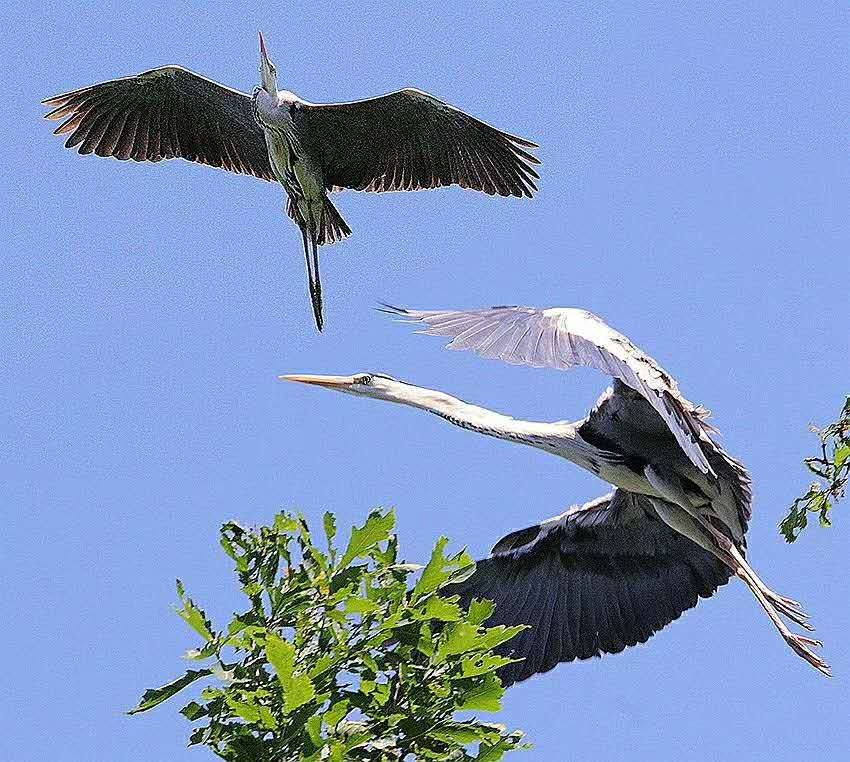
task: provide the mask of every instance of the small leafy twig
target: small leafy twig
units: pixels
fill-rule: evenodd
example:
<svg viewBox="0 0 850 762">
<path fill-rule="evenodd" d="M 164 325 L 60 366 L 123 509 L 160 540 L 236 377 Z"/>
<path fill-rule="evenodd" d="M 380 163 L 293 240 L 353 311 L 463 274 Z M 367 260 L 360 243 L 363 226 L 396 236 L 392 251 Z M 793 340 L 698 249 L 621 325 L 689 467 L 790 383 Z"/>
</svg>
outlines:
<svg viewBox="0 0 850 762">
<path fill-rule="evenodd" d="M 820 440 L 821 456 L 805 458 L 804 462 L 806 466 L 820 481 L 813 482 L 806 493 L 794 501 L 787 516 L 780 524 L 780 531 L 788 542 L 794 542 L 808 524 L 808 513 L 817 513 L 821 527 L 831 526 L 830 512 L 834 503 L 845 495 L 848 480 L 850 476 L 850 396 L 848 396 L 838 420 L 823 429 L 810 427 Z"/>
</svg>

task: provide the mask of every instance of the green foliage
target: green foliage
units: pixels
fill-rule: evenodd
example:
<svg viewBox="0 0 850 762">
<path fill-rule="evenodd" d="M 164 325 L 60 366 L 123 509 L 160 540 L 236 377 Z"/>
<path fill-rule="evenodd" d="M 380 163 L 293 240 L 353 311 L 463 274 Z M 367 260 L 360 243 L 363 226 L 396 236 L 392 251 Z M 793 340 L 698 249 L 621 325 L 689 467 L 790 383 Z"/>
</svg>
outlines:
<svg viewBox="0 0 850 762">
<path fill-rule="evenodd" d="M 820 440 L 821 456 L 806 458 L 804 462 L 806 466 L 819 480 L 812 483 L 806 493 L 794 501 L 787 516 L 780 524 L 780 530 L 788 542 L 794 542 L 808 523 L 808 512 L 817 513 L 821 526 L 831 526 L 831 520 L 829 514 L 835 501 L 844 496 L 848 479 L 850 475 L 850 397 L 846 398 L 839 420 L 823 429 L 811 428 Z"/>
<path fill-rule="evenodd" d="M 241 588 L 251 604 L 222 630 L 216 630 L 202 609 L 189 599 L 178 580 L 179 614 L 202 640 L 199 648 L 189 651 L 186 658 L 204 665 L 159 688 L 146 691 L 132 714 L 147 711 L 199 680 L 213 681 L 180 711 L 196 726 L 189 743 L 206 745 L 220 757 L 233 762 L 379 760 L 499 760 L 506 752 L 527 747 L 520 732 L 507 732 L 502 726 L 457 716 L 457 712 L 498 711 L 504 690 L 495 671 L 510 661 L 492 651 L 523 628 L 486 627 L 493 605 L 488 601 L 473 601 L 467 612 L 455 597 L 440 594 L 446 585 L 467 578 L 475 564 L 466 551 L 446 556 L 447 539 L 439 540 L 425 568 L 398 562 L 394 512 L 374 511 L 362 527 L 353 527 L 344 552 L 335 547 L 336 521 L 330 513 L 323 520 L 328 550 L 318 549 L 303 517 L 280 513 L 272 526 L 248 530 L 231 521 L 221 528 L 221 545 L 235 564 Z M 411 589 L 408 577 L 421 568 L 421 575 Z"/>
</svg>

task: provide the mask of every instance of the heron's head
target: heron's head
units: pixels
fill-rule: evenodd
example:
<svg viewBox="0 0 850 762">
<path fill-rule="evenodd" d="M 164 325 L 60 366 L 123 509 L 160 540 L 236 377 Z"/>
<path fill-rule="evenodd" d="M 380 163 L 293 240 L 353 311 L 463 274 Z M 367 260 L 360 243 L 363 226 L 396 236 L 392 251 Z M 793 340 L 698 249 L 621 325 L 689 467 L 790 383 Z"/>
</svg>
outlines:
<svg viewBox="0 0 850 762">
<path fill-rule="evenodd" d="M 417 388 L 382 373 L 370 372 L 362 372 L 347 376 L 321 375 L 285 375 L 278 377 L 282 380 L 298 382 L 359 396 L 411 404 L 414 398 Z"/>
<path fill-rule="evenodd" d="M 260 63 L 261 84 L 262 88 L 272 97 L 276 97 L 277 93 L 277 74 L 276 69 L 269 57 L 267 51 L 262 33 L 260 31 L 259 37 L 261 65 Z"/>
</svg>

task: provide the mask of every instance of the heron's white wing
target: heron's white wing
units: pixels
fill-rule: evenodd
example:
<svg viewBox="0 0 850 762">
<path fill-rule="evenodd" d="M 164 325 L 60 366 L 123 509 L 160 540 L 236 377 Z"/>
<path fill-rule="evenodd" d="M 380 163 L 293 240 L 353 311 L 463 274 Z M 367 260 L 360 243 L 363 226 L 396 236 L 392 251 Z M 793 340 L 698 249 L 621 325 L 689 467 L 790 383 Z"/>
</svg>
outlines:
<svg viewBox="0 0 850 762">
<path fill-rule="evenodd" d="M 478 562 L 473 575 L 445 592 L 459 594 L 466 603 L 474 598 L 494 600 L 495 609 L 487 625 L 530 626 L 501 648 L 503 654 L 522 660 L 503 667 L 500 676 L 507 685 L 551 669 L 559 663 L 617 652 L 646 640 L 727 581 L 732 572 L 718 559 L 669 527 L 657 517 L 647 497 L 619 490 L 499 540 L 490 557 Z"/>
<path fill-rule="evenodd" d="M 78 153 L 112 157 L 122 160 L 158 162 L 163 159 L 180 158 L 272 181 L 276 179 L 271 168 L 263 132 L 256 122 L 250 97 L 178 66 L 164 66 L 138 75 L 104 82 L 47 99 L 43 103 L 54 108 L 45 117 L 52 120 L 64 119 L 54 134 L 70 134 L 65 145 L 69 148 L 77 147 Z"/>
<path fill-rule="evenodd" d="M 503 196 L 532 197 L 538 175 L 532 167 L 540 161 L 527 150 L 537 147 L 534 143 L 501 131 L 420 90 L 408 88 L 386 95 L 348 103 L 328 104 L 303 103 L 294 116 L 302 144 L 322 168 L 327 188 L 335 190 L 345 188 L 377 192 L 418 190 L 453 185 Z"/>
<path fill-rule="evenodd" d="M 428 325 L 420 333 L 450 337 L 449 349 L 474 351 L 486 358 L 500 359 L 509 363 L 563 369 L 579 366 L 593 367 L 616 378 L 642 395 L 660 415 L 689 459 L 704 473 L 715 475 L 700 445 L 704 429 L 702 418 L 706 413 L 683 397 L 671 376 L 654 360 L 592 313 L 583 310 L 567 308 L 535 309 L 515 305 L 468 311 L 422 311 L 387 307 L 387 312 Z"/>
</svg>

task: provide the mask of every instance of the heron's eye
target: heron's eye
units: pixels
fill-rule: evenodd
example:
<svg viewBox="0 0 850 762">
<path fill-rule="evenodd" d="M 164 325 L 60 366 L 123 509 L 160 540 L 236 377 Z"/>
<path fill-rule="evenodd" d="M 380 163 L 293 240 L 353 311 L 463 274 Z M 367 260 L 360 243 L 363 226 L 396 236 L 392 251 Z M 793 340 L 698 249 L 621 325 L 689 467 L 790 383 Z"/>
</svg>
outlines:
<svg viewBox="0 0 850 762">
<path fill-rule="evenodd" d="M 373 380 L 371 375 L 364 375 L 360 377 L 359 382 L 361 385 L 368 386 L 372 383 L 372 379 Z"/>
</svg>

